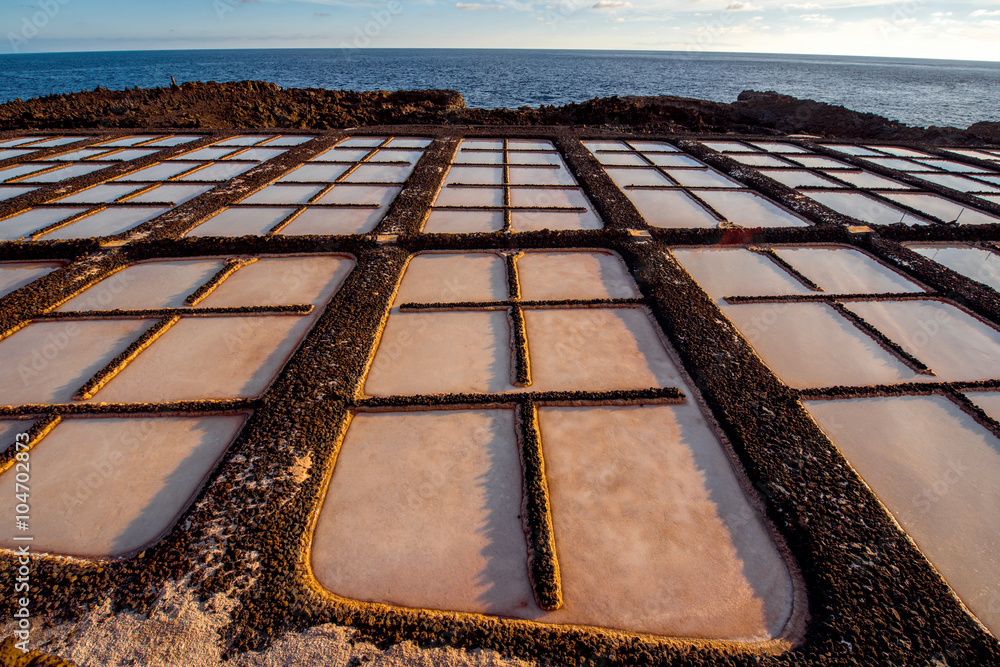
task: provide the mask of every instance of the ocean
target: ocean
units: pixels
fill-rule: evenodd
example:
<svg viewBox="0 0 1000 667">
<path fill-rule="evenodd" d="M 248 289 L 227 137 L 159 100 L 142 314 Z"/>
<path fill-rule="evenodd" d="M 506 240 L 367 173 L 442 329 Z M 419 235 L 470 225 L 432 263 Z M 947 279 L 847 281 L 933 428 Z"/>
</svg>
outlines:
<svg viewBox="0 0 1000 667">
<path fill-rule="evenodd" d="M 446 88 L 461 91 L 468 106 L 492 108 L 564 104 L 615 95 L 672 95 L 732 103 L 742 90 L 771 90 L 801 98 L 809 98 L 881 115 L 910 125 L 966 127 L 978 121 L 1000 121 L 1000 62 L 921 60 L 830 56 L 642 51 L 412 49 L 278 49 L 266 50 L 138 51 L 0 55 L 0 101 L 104 87 L 112 88 L 169 86 L 171 75 L 179 82 L 200 81 L 266 80 L 282 86 L 357 90 Z"/>
</svg>

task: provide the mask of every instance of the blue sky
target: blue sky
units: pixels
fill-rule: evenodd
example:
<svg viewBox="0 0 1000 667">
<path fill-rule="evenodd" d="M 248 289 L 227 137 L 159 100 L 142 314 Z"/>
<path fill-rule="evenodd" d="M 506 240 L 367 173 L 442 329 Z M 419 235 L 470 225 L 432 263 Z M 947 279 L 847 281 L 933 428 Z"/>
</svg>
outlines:
<svg viewBox="0 0 1000 667">
<path fill-rule="evenodd" d="M 1000 2 L 840 0 L 463 0 L 178 0 L 163 2 L 141 0 L 9 0 L 0 4 L 0 24 L 5 38 L 0 41 L 0 53 L 99 50 L 202 48 L 335 48 L 347 45 L 379 47 L 560 48 L 720 51 L 916 57 L 1000 61 Z"/>
</svg>

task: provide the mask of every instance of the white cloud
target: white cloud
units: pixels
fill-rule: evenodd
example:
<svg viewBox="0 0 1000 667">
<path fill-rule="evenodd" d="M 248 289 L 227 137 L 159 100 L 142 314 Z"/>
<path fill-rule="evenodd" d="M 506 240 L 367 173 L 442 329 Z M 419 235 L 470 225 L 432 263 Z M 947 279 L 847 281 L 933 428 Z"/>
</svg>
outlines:
<svg viewBox="0 0 1000 667">
<path fill-rule="evenodd" d="M 598 10 L 616 9 L 623 8 L 628 8 L 632 7 L 631 2 L 620 0 L 600 0 L 591 6 L 591 9 Z"/>
<path fill-rule="evenodd" d="M 969 15 L 973 17 L 988 16 L 1000 16 L 1000 10 L 987 10 L 982 9 L 974 11 Z"/>
<path fill-rule="evenodd" d="M 754 6 L 749 2 L 733 1 L 726 7 L 726 11 L 756 11 L 758 8 Z"/>
<path fill-rule="evenodd" d="M 462 3 L 460 2 L 455 5 L 456 9 L 464 11 L 491 10 L 502 10 L 506 8 L 501 5 L 490 5 L 478 3 Z"/>
<path fill-rule="evenodd" d="M 810 23 L 829 24 L 834 22 L 833 18 L 825 15 L 819 14 L 808 14 L 800 17 L 801 20 Z"/>
</svg>

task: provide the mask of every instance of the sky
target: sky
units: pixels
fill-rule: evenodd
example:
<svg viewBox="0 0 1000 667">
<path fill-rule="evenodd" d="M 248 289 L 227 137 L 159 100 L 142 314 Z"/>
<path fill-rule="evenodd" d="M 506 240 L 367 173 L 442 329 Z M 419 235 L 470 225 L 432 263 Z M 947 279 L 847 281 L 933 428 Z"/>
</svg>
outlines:
<svg viewBox="0 0 1000 667">
<path fill-rule="evenodd" d="M 406 47 L 607 49 L 784 53 L 1000 61 L 1000 0 L 981 2 L 914 0 L 892 2 L 869 0 L 540 0 L 172 0 L 6 0 L 0 3 L 0 53 L 153 49 Z"/>
</svg>

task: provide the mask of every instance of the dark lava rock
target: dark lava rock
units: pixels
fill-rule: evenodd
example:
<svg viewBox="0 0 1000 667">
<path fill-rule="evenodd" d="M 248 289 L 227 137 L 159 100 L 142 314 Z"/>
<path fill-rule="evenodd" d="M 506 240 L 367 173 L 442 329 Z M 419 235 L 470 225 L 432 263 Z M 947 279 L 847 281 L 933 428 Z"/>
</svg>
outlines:
<svg viewBox="0 0 1000 667">
<path fill-rule="evenodd" d="M 59 94 L 22 101 L 18 99 L 0 105 L 0 130 L 31 129 L 117 128 L 289 129 L 320 130 L 360 126 L 418 124 L 508 126 L 589 126 L 637 132 L 702 132 L 774 135 L 801 133 L 833 138 L 868 140 L 946 141 L 957 144 L 1000 140 L 1000 123 L 978 123 L 967 130 L 952 128 L 914 128 L 874 114 L 855 112 L 840 106 L 769 92 L 745 91 L 731 104 L 671 96 L 611 97 L 564 105 L 497 109 L 467 108 L 460 92 L 450 90 L 380 91 L 363 92 L 317 89 L 285 89 L 268 82 L 243 81 L 226 83 L 200 82 L 162 88 L 114 91 L 103 88 L 67 95 Z"/>
</svg>

